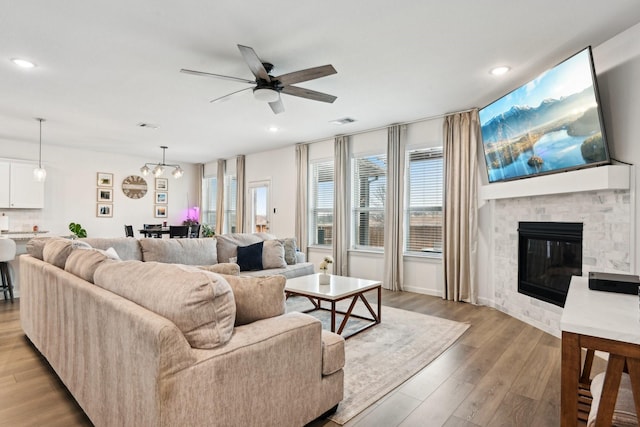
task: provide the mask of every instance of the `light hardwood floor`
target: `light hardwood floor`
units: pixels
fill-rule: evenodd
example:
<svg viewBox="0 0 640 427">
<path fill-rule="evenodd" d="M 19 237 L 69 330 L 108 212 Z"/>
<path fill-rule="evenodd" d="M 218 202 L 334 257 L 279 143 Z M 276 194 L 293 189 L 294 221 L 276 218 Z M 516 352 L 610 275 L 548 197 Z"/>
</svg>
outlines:
<svg viewBox="0 0 640 427">
<path fill-rule="evenodd" d="M 405 292 L 383 292 L 384 305 L 469 323 L 471 327 L 453 346 L 411 379 L 349 422 L 347 426 L 367 427 L 420 426 L 558 426 L 560 418 L 560 340 L 501 312 L 489 308 L 445 301 L 440 298 Z M 19 299 L 13 304 L 0 300 L 0 426 L 91 426 L 90 422 L 45 361 L 26 339 L 20 327 L 19 316 Z M 317 420 L 308 427 L 337 426 L 332 421 Z M 594 363 L 594 372 L 604 371 L 604 363 Z"/>
</svg>

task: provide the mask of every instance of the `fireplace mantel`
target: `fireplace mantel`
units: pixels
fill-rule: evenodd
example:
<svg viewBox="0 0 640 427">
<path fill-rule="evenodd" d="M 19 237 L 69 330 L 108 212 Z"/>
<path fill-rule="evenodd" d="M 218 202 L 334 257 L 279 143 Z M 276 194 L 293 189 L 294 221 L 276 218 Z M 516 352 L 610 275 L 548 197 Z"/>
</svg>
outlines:
<svg viewBox="0 0 640 427">
<path fill-rule="evenodd" d="M 512 181 L 482 185 L 479 190 L 479 198 L 486 200 L 525 197 L 558 194 L 605 190 L 625 190 L 630 188 L 630 165 L 609 165 L 546 175 Z"/>
</svg>

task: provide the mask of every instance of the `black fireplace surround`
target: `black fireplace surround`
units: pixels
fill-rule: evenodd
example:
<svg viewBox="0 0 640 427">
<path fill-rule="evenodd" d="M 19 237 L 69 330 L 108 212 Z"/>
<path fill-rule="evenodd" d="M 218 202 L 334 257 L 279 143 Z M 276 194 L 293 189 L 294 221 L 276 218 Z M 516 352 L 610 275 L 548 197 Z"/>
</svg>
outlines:
<svg viewBox="0 0 640 427">
<path fill-rule="evenodd" d="M 558 306 L 564 307 L 570 281 L 572 275 L 582 275 L 582 243 L 583 223 L 549 222 L 519 222 L 518 292 Z"/>
</svg>

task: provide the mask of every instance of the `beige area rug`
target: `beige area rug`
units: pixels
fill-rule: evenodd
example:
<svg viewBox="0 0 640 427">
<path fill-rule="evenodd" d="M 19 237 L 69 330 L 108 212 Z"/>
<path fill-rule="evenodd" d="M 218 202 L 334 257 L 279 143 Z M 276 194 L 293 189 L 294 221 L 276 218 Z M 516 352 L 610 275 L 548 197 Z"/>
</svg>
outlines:
<svg viewBox="0 0 640 427">
<path fill-rule="evenodd" d="M 468 324 L 384 306 L 382 306 L 382 323 L 346 340 L 345 348 L 346 362 L 344 370 L 344 399 L 340 404 L 336 413 L 329 417 L 333 421 L 342 425 L 397 387 L 426 366 L 457 340 L 469 328 Z M 302 311 L 312 307 L 307 298 L 295 297 L 287 300 L 287 311 Z M 328 330 L 330 312 L 316 311 L 309 314 L 320 319 Z M 360 301 L 356 307 L 358 314 L 369 315 Z M 350 319 L 349 326 L 356 327 L 359 320 Z M 372 303 L 372 309 L 377 310 L 377 306 Z M 340 318 L 335 324 L 340 324 Z"/>
</svg>

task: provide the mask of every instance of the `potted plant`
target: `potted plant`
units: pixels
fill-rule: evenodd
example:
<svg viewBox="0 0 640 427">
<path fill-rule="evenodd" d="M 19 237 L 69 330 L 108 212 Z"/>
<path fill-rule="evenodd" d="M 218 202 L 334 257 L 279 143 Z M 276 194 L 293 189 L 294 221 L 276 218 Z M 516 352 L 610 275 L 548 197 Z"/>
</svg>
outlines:
<svg viewBox="0 0 640 427">
<path fill-rule="evenodd" d="M 87 237 L 87 233 L 85 229 L 78 223 L 71 222 L 69 225 L 69 230 L 73 233 L 74 237 L 72 238 L 85 238 Z"/>
<path fill-rule="evenodd" d="M 211 226 L 207 224 L 203 223 L 202 226 L 202 237 L 213 237 L 215 236 L 215 232 Z"/>
</svg>

